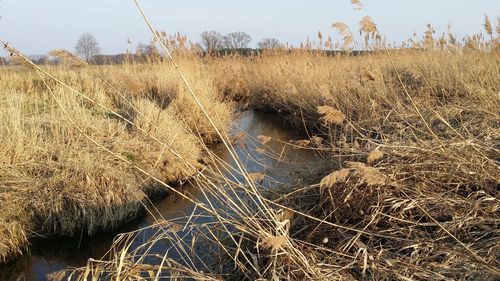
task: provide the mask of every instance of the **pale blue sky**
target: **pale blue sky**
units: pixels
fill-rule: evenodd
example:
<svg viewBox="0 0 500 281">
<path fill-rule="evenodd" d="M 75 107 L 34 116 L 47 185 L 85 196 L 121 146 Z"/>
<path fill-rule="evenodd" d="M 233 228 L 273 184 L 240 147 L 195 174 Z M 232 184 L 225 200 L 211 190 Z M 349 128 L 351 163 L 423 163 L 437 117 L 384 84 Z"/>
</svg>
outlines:
<svg viewBox="0 0 500 281">
<path fill-rule="evenodd" d="M 297 45 L 306 40 L 307 36 L 314 38 L 319 30 L 326 36 L 331 35 L 340 38 L 330 26 L 335 21 L 341 21 L 351 26 L 352 30 L 357 30 L 357 24 L 364 14 L 369 13 L 378 25 L 381 32 L 391 41 L 400 41 L 408 37 L 415 31 L 421 36 L 427 23 L 432 23 L 438 33 L 445 30 L 449 22 L 458 35 L 475 33 L 481 30 L 485 12 L 496 25 L 496 16 L 500 14 L 500 0 L 494 0 L 362 0 L 368 10 L 354 12 L 349 0 L 266 0 L 241 1 L 219 0 L 189 0 L 180 1 L 141 0 L 145 10 L 157 28 L 172 33 L 178 31 L 188 36 L 190 40 L 198 42 L 200 33 L 206 30 L 215 30 L 224 33 L 235 31 L 245 31 L 253 37 L 253 46 L 263 37 L 272 37 Z M 0 0 L 0 37 L 10 42 L 27 54 L 43 54 L 53 49 L 60 48 L 72 50 L 79 35 L 87 31 L 94 34 L 101 46 L 103 53 L 108 54 L 123 52 L 127 47 L 127 38 L 131 38 L 134 47 L 140 42 L 149 42 L 150 35 L 132 0 Z"/>
</svg>

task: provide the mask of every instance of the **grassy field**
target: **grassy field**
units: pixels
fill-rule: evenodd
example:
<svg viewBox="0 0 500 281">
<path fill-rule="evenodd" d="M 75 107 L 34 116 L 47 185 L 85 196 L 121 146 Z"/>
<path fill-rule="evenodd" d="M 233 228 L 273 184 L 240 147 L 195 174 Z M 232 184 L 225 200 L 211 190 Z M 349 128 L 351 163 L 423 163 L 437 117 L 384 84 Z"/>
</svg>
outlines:
<svg viewBox="0 0 500 281">
<path fill-rule="evenodd" d="M 3 260 L 20 252 L 35 233 L 56 233 L 74 235 L 83 229 L 90 234 L 112 228 L 138 215 L 147 197 L 169 190 L 168 186 L 196 176 L 198 186 L 228 207 L 230 211 L 194 202 L 218 219 L 214 223 L 196 227 L 201 240 L 219 249 L 219 264 L 201 268 L 182 264 L 167 257 L 147 257 L 149 246 L 162 239 L 176 241 L 185 252 L 185 260 L 193 259 L 188 248 L 176 234 L 178 227 L 169 222 L 158 222 L 158 235 L 132 250 L 123 238 L 138 235 L 132 232 L 118 240 L 108 260 L 90 262 L 89 266 L 55 276 L 79 279 L 111 277 L 123 280 L 169 275 L 203 280 L 230 279 L 354 280 L 469 279 L 493 280 L 500 276 L 499 195 L 500 168 L 500 54 L 497 41 L 469 41 L 462 45 L 425 38 L 419 45 L 396 49 L 377 48 L 358 56 L 346 54 L 332 55 L 309 49 L 276 50 L 249 57 L 233 56 L 215 57 L 179 56 L 179 66 L 193 92 L 179 78 L 170 62 L 104 67 L 62 68 L 45 68 L 57 81 L 36 71 L 3 69 L 0 78 L 1 91 L 0 158 L 0 198 L 0 256 Z M 249 108 L 272 112 L 287 119 L 291 127 L 307 129 L 309 138 L 288 145 L 313 150 L 337 168 L 314 180 L 316 184 L 291 187 L 273 194 L 263 192 L 254 176 L 239 168 L 245 181 L 235 182 L 225 179 L 224 186 L 213 180 L 221 172 L 200 164 L 218 161 L 206 145 L 222 141 L 232 150 L 225 133 L 235 108 Z M 246 195 L 246 202 L 232 196 L 235 190 Z M 272 139 L 261 135 L 263 146 Z M 203 174 L 196 172 L 204 167 L 209 170 Z M 145 262 L 158 258 L 158 263 Z"/>
</svg>

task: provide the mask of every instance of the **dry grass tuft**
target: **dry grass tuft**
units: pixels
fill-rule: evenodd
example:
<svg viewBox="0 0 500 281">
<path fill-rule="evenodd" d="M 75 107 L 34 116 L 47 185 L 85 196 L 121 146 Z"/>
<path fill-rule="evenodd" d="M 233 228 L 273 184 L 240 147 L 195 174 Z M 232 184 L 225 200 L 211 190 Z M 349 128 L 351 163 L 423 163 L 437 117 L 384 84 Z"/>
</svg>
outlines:
<svg viewBox="0 0 500 281">
<path fill-rule="evenodd" d="M 351 173 L 359 178 L 359 182 L 367 184 L 369 186 L 383 185 L 387 183 L 387 177 L 375 168 L 367 166 L 365 164 L 357 162 L 348 162 L 347 165 L 352 168 Z"/>
</svg>

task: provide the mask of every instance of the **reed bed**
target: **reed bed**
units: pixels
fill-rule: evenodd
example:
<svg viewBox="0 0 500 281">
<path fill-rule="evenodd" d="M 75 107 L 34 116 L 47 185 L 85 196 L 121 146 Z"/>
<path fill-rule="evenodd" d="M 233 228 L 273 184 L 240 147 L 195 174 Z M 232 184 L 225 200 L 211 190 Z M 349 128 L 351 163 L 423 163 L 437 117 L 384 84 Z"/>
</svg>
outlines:
<svg viewBox="0 0 500 281">
<path fill-rule="evenodd" d="M 203 58 L 204 71 L 197 72 L 188 67 L 180 67 L 180 74 L 199 73 L 198 80 L 180 81 L 164 107 L 152 90 L 149 96 L 125 94 L 131 86 L 116 88 L 113 95 L 96 95 L 86 89 L 104 85 L 91 83 L 76 87 L 75 92 L 91 98 L 90 104 L 75 97 L 57 100 L 77 113 L 71 118 L 78 124 L 79 134 L 65 127 L 31 134 L 41 139 L 51 139 L 51 132 L 57 132 L 61 147 L 70 141 L 62 136 L 72 135 L 71 143 L 96 141 L 73 154 L 100 149 L 99 164 L 116 169 L 102 177 L 117 181 L 118 171 L 131 178 L 129 190 L 123 183 L 117 184 L 135 197 L 140 190 L 146 196 L 141 183 L 149 179 L 149 186 L 168 187 L 166 176 L 155 170 L 154 157 L 163 156 L 163 141 L 158 137 L 140 143 L 141 156 L 113 158 L 121 146 L 115 142 L 151 139 L 150 130 L 159 130 L 164 127 L 150 120 L 175 120 L 185 138 L 220 139 L 233 157 L 234 163 L 225 163 L 213 152 L 204 148 L 204 172 L 192 172 L 202 152 L 194 153 L 193 161 L 173 174 L 189 178 L 203 194 L 201 199 L 178 193 L 196 205 L 195 211 L 186 217 L 167 221 L 150 209 L 158 219 L 155 225 L 118 236 L 108 254 L 100 259 L 90 259 L 85 267 L 60 272 L 50 276 L 55 280 L 156 280 L 165 279 L 222 280 L 412 280 L 499 279 L 499 233 L 500 89 L 500 55 L 496 38 L 486 42 L 471 36 L 462 44 L 432 39 L 432 32 L 411 46 L 375 49 L 384 45 L 371 18 L 361 20 L 361 29 L 373 43 L 368 52 L 358 56 L 347 54 L 332 55 L 305 48 L 297 50 L 276 50 L 250 57 L 229 56 Z M 235 101 L 242 107 L 273 112 L 288 119 L 290 126 L 307 130 L 308 139 L 288 143 L 289 147 L 312 150 L 323 158 L 322 166 L 330 169 L 315 176 L 303 174 L 310 183 L 284 186 L 280 189 L 267 190 L 262 184 L 266 173 L 249 173 L 242 165 L 226 132 L 215 124 L 227 124 L 227 103 L 219 103 L 218 99 Z M 35 155 L 2 166 L 13 167 L 2 182 L 11 183 L 16 192 L 4 192 L 2 196 L 26 198 L 17 190 L 28 190 L 41 179 L 18 174 L 17 165 L 36 165 Z M 30 235 L 17 229 L 36 229 L 34 220 L 14 220 L 10 218 L 24 215 L 10 211 L 5 219 L 10 221 L 5 231 L 22 238 Z M 81 174 L 100 175 L 99 165 L 74 166 L 71 176 L 82 178 Z M 114 116 L 94 114 L 96 101 L 125 112 Z M 17 122 L 3 128 L 24 136 L 28 130 L 22 130 L 29 117 L 9 118 Z M 6 99 L 11 116 L 21 116 L 20 95 Z M 280 140 L 260 135 L 260 152 L 279 157 L 265 144 Z M 125 122 L 139 113 L 149 120 L 139 126 Z M 143 156 L 145 144 L 154 156 L 136 164 L 129 162 Z M 154 119 L 148 112 L 153 105 L 166 117 Z M 81 188 L 81 181 L 73 180 L 65 187 Z M 193 105 L 178 97 L 186 90 L 185 98 L 195 98 Z M 60 95 L 60 82 L 48 86 Z M 174 78 L 163 73 L 151 81 Z M 72 158 L 82 162 L 95 154 Z M 34 84 L 23 82 L 11 86 L 30 87 Z M 34 137 L 23 137 L 25 141 L 41 142 Z M 50 170 L 48 183 L 57 172 Z M 188 116 L 200 109 L 203 115 Z M 25 157 L 19 151 L 10 155 Z M 34 204 L 23 209 L 32 212 Z M 110 128 L 102 133 L 96 128 Z M 185 104 L 194 107 L 181 110 Z M 304 174 L 312 168 L 304 166 Z M 142 128 L 134 135 L 135 127 Z M 343 32 L 348 41 L 349 32 Z"/>
<path fill-rule="evenodd" d="M 499 249 L 498 221 L 499 143 L 499 54 L 495 52 L 399 50 L 390 54 L 369 54 L 357 57 L 347 56 L 330 57 L 312 52 L 273 53 L 251 58 L 212 58 L 207 62 L 220 93 L 250 108 L 274 112 L 287 118 L 291 125 L 307 129 L 310 138 L 288 145 L 313 150 L 331 162 L 332 170 L 315 179 L 316 184 L 293 186 L 269 193 L 258 186 L 265 173 L 248 175 L 252 182 L 212 181 L 206 175 L 196 181 L 212 204 L 195 201 L 207 213 L 191 215 L 216 217 L 211 223 L 168 222 L 152 227 L 156 233 L 147 241 L 122 244 L 124 240 L 135 242 L 140 233 L 130 233 L 119 238 L 105 260 L 92 260 L 87 267 L 58 276 L 75 280 L 117 278 L 125 280 L 162 278 L 211 280 L 270 279 L 356 280 L 361 279 L 438 279 L 442 280 L 471 279 L 493 280 L 498 277 Z M 179 229 L 193 231 L 197 241 L 183 244 Z M 200 244 L 216 253 L 216 257 L 203 255 Z M 181 253 L 181 259 L 170 257 L 167 252 Z M 261 142 L 278 141 L 262 135 Z"/>
<path fill-rule="evenodd" d="M 319 264 L 330 266 L 323 278 L 354 279 L 471 279 L 492 280 L 499 276 L 498 187 L 500 179 L 499 163 L 500 87 L 499 51 L 460 49 L 425 50 L 419 49 L 402 49 L 370 53 L 359 56 L 327 56 L 308 51 L 268 53 L 251 60 L 240 58 L 214 60 L 214 71 L 225 79 L 218 79 L 220 91 L 247 106 L 275 112 L 288 119 L 292 126 L 306 127 L 311 137 L 297 144 L 317 151 L 339 165 L 310 188 L 301 187 L 299 194 L 293 189 L 283 204 L 292 210 L 312 216 L 296 215 L 292 221 L 290 236 L 304 243 L 302 251 L 310 253 Z M 301 279 L 300 275 L 290 279 Z"/>
</svg>

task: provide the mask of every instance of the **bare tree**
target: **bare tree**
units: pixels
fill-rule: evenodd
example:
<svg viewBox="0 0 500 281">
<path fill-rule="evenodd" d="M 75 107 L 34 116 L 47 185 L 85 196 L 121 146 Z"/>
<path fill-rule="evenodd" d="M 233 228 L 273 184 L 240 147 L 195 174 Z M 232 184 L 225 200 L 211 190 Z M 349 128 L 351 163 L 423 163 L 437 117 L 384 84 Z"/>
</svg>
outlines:
<svg viewBox="0 0 500 281">
<path fill-rule="evenodd" d="M 259 49 L 273 49 L 282 48 L 283 46 L 283 45 L 278 39 L 272 38 L 264 38 L 257 44 Z"/>
<path fill-rule="evenodd" d="M 206 31 L 201 34 L 201 44 L 204 48 L 207 53 L 212 53 L 223 49 L 224 45 L 224 37 L 219 33 L 215 31 Z"/>
<path fill-rule="evenodd" d="M 248 44 L 252 41 L 251 36 L 244 32 L 235 32 L 227 34 L 224 38 L 225 46 L 228 49 L 240 49 L 248 47 Z"/>
<path fill-rule="evenodd" d="M 141 43 L 139 43 L 136 49 L 136 53 L 137 55 L 141 55 L 152 56 L 159 55 L 159 53 L 158 49 L 154 43 L 147 44 Z"/>
<path fill-rule="evenodd" d="M 139 43 L 136 49 L 136 54 L 141 60 L 145 59 L 152 62 L 156 62 L 161 61 L 161 54 L 159 50 L 156 46 L 153 40 L 149 44 Z"/>
<path fill-rule="evenodd" d="M 93 35 L 87 32 L 87 33 L 82 34 L 79 38 L 75 47 L 76 53 L 81 56 L 84 60 L 88 62 L 95 56 L 99 55 L 100 53 L 100 48 L 98 44 L 98 43 Z"/>
</svg>

